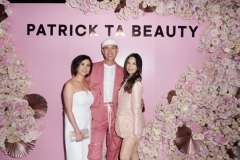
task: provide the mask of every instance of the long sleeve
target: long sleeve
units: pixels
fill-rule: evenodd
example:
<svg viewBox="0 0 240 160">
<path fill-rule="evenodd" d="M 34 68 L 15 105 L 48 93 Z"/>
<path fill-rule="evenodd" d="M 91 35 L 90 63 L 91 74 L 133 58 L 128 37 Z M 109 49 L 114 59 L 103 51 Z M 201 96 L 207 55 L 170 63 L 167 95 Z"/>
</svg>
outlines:
<svg viewBox="0 0 240 160">
<path fill-rule="evenodd" d="M 143 127 L 142 123 L 143 125 L 143 117 L 141 105 L 142 92 L 143 90 L 142 83 L 138 81 L 136 81 L 132 89 L 131 98 L 131 104 L 133 115 L 133 134 L 136 135 L 142 135 L 144 125 Z"/>
</svg>

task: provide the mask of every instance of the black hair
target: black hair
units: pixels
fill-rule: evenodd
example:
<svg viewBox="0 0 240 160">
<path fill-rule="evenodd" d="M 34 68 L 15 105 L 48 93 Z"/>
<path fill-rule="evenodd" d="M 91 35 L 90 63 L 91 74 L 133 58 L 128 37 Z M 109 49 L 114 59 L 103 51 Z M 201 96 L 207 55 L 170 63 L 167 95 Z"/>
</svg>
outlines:
<svg viewBox="0 0 240 160">
<path fill-rule="evenodd" d="M 123 85 L 126 80 L 127 80 L 126 84 L 124 86 L 124 91 L 130 93 L 132 92 L 132 88 L 135 82 L 137 81 L 141 81 L 142 79 L 141 75 L 142 71 L 142 59 L 140 55 L 136 53 L 133 53 L 129 55 L 126 59 L 124 63 L 124 77 L 123 81 L 121 85 Z M 127 71 L 127 64 L 130 57 L 134 57 L 136 61 L 137 70 L 136 71 L 131 77 L 128 76 L 130 76 L 128 72 Z"/>
<path fill-rule="evenodd" d="M 72 76 L 76 76 L 77 72 L 77 69 L 81 62 L 87 59 L 88 60 L 90 61 L 90 70 L 88 74 L 84 76 L 87 77 L 91 74 L 92 70 L 92 61 L 90 57 L 86 55 L 80 55 L 75 58 L 74 59 L 72 62 L 71 67 L 71 72 Z"/>
</svg>

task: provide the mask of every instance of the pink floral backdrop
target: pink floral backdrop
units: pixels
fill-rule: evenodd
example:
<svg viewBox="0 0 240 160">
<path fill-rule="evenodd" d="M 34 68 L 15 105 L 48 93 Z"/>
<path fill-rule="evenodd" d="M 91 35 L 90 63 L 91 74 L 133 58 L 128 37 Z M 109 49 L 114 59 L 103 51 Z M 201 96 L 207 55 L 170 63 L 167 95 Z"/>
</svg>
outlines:
<svg viewBox="0 0 240 160">
<path fill-rule="evenodd" d="M 0 42 L 0 81 L 1 79 L 0 88 L 0 147 L 2 152 L 14 158 L 20 158 L 24 157 L 33 150 L 37 138 L 40 137 L 42 129 L 44 128 L 44 124 L 41 118 L 44 116 L 47 111 L 47 103 L 45 99 L 41 96 L 37 94 L 27 95 L 25 94 L 29 91 L 31 84 L 30 80 L 32 76 L 27 71 L 25 67 L 25 62 L 16 58 L 15 48 L 12 42 L 12 35 L 7 32 L 10 24 L 2 20 L 6 19 L 12 13 L 12 9 L 7 1 L 1 1 L 1 5 Z"/>
<path fill-rule="evenodd" d="M 154 0 L 141 1 L 137 0 L 115 1 L 75 1 L 73 0 L 65 2 L 68 7 L 81 10 L 76 12 L 82 12 L 88 15 L 92 12 L 101 14 L 102 9 L 110 10 L 115 8 L 116 17 L 124 21 L 132 18 L 138 21 L 149 12 L 153 12 L 159 14 L 159 18 L 172 15 L 178 16 L 186 20 L 195 20 L 201 23 L 208 21 L 209 23 L 200 37 L 196 50 L 200 52 L 208 52 L 210 56 L 209 60 L 204 61 L 200 68 L 194 67 L 195 64 L 190 64 L 186 67 L 190 70 L 186 73 L 180 74 L 179 79 L 175 83 L 175 95 L 171 97 L 171 102 L 166 102 L 168 90 L 163 96 L 164 100 L 158 103 L 155 109 L 155 118 L 148 122 L 144 136 L 139 144 L 140 159 L 144 159 L 148 160 L 155 159 L 207 159 L 211 160 L 220 159 L 237 159 L 237 148 L 239 140 L 240 130 L 239 107 L 240 67 L 240 57 L 239 53 L 240 49 L 240 23 L 239 19 L 240 15 L 239 1 L 223 1 L 217 0 L 213 1 L 197 0 L 162 0 L 158 1 Z M 16 128 L 13 127 L 11 134 L 5 128 L 6 118 L 5 101 L 17 107 L 20 102 L 23 106 L 27 106 L 21 100 L 30 87 L 29 79 L 31 76 L 23 69 L 24 62 L 16 59 L 14 52 L 14 48 L 11 41 L 11 36 L 7 32 L 7 24 L 4 20 L 0 25 L 1 29 L 1 80 L 5 83 L 1 83 L 1 108 L 2 110 L 0 119 L 1 125 L 0 131 L 1 139 L 0 144 L 3 152 L 5 148 L 5 138 L 10 143 L 16 141 L 20 136 L 16 132 Z M 7 1 L 2 1 L 6 8 L 7 15 L 11 15 L 11 9 Z M 38 138 L 40 134 L 34 134 L 33 140 Z M 28 142 L 26 139 L 22 138 L 23 141 Z M 16 100 L 21 101 L 16 104 Z M 33 115 L 30 111 L 28 115 Z M 149 117 L 153 118 L 152 113 Z"/>
</svg>

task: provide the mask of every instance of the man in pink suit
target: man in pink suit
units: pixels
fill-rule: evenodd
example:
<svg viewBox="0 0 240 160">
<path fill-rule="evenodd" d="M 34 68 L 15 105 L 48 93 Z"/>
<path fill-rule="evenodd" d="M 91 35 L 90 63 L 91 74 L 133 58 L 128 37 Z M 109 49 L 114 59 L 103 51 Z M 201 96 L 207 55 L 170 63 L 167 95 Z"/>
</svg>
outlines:
<svg viewBox="0 0 240 160">
<path fill-rule="evenodd" d="M 123 79 L 123 68 L 116 63 L 115 59 L 119 50 L 117 42 L 113 39 L 109 38 L 102 42 L 102 52 L 104 59 L 103 61 L 94 63 L 93 66 L 92 72 L 89 78 L 90 84 L 90 88 L 94 96 L 94 102 L 91 107 L 93 121 L 91 131 L 91 142 L 89 145 L 89 149 L 88 158 L 91 160 L 102 160 L 102 155 L 103 143 L 107 132 L 107 154 L 106 156 L 107 160 L 117 160 L 119 155 L 120 147 L 122 139 L 119 137 L 117 135 L 114 127 L 117 104 L 118 90 Z"/>
</svg>

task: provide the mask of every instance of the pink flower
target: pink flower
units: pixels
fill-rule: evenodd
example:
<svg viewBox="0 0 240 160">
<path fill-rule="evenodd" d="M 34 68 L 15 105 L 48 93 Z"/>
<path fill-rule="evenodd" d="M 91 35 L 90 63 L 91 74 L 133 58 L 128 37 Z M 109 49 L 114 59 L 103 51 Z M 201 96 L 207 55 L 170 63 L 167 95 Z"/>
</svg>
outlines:
<svg viewBox="0 0 240 160">
<path fill-rule="evenodd" d="M 134 1 L 132 0 L 126 0 L 126 4 L 128 7 L 132 7 L 134 3 Z"/>
<path fill-rule="evenodd" d="M 26 127 L 25 127 L 21 129 L 21 133 L 24 134 L 26 134 L 28 131 Z"/>
<path fill-rule="evenodd" d="M 203 10 L 201 8 L 197 8 L 196 12 L 198 13 L 196 14 L 203 15 Z"/>
<path fill-rule="evenodd" d="M 224 112 L 224 107 L 222 106 L 218 106 L 217 110 L 221 112 Z"/>
<path fill-rule="evenodd" d="M 8 118 L 6 117 L 0 117 L 0 125 L 2 125 L 3 126 L 7 124 L 8 120 Z"/>
<path fill-rule="evenodd" d="M 207 13 L 208 17 L 213 17 L 214 13 L 212 10 L 208 10 Z"/>
<path fill-rule="evenodd" d="M 217 48 L 215 47 L 217 46 L 212 46 L 209 48 L 209 52 L 213 53 L 214 52 L 215 52 Z"/>
<path fill-rule="evenodd" d="M 188 85 L 187 84 L 186 89 L 191 92 L 192 90 L 193 92 L 193 88 L 194 89 L 192 85 Z"/>
<path fill-rule="evenodd" d="M 216 143 L 221 143 L 222 138 L 224 138 L 224 135 L 222 134 L 220 134 L 214 137 L 214 141 L 218 142 Z"/>
<path fill-rule="evenodd" d="M 235 72 L 231 69 L 227 69 L 226 72 L 226 74 L 232 76 L 234 73 Z"/>
<path fill-rule="evenodd" d="M 204 140 L 204 136 L 205 138 L 204 134 L 200 133 L 198 134 L 197 135 L 197 139 L 200 140 Z"/>
<path fill-rule="evenodd" d="M 226 46 L 226 47 L 231 48 L 235 47 L 234 46 L 234 43 L 232 41 L 228 41 L 227 45 Z"/>
<path fill-rule="evenodd" d="M 225 73 L 225 69 L 223 67 L 219 67 L 221 68 L 218 68 L 218 73 L 222 75 L 223 74 Z"/>
<path fill-rule="evenodd" d="M 88 8 L 87 7 L 86 3 L 80 2 L 79 5 L 79 9 L 83 11 L 84 11 Z"/>
<path fill-rule="evenodd" d="M 175 12 L 177 12 L 177 13 L 181 11 L 181 6 L 177 5 L 175 7 Z"/>
<path fill-rule="evenodd" d="M 205 44 L 209 44 L 210 43 L 212 38 L 211 37 L 210 35 L 203 35 L 205 36 L 201 36 L 201 41 Z"/>
<path fill-rule="evenodd" d="M 206 66 L 209 68 L 213 68 L 214 67 L 214 63 L 212 62 L 206 62 Z M 213 54 L 212 55 L 213 57 Z"/>
<path fill-rule="evenodd" d="M 196 100 L 202 100 L 202 97 L 200 93 L 196 93 L 194 96 Z"/>
<path fill-rule="evenodd" d="M 38 119 L 37 119 L 36 123 L 37 122 L 35 126 L 35 128 L 39 131 L 40 131 L 44 128 L 44 124 L 43 121 L 42 121 Z"/>
<path fill-rule="evenodd" d="M 189 75 L 186 76 L 186 81 L 189 82 L 194 78 L 193 76 L 189 74 Z"/>
<path fill-rule="evenodd" d="M 222 20 L 218 19 L 220 20 L 215 21 L 216 26 L 218 27 L 222 25 Z"/>
<path fill-rule="evenodd" d="M 10 58 L 6 56 L 4 56 L 1 61 L 1 64 L 5 65 L 9 65 L 10 63 Z"/>
<path fill-rule="evenodd" d="M 200 128 L 200 125 L 196 124 L 192 124 L 191 126 L 191 130 L 195 132 L 196 131 Z"/>
<path fill-rule="evenodd" d="M 227 58 L 225 58 L 221 60 L 221 64 L 224 66 L 228 66 L 230 64 L 230 60 Z"/>
<path fill-rule="evenodd" d="M 220 37 L 221 40 L 226 40 L 227 39 L 227 35 L 225 34 L 221 34 Z"/>
<path fill-rule="evenodd" d="M 221 140 L 221 144 L 223 145 L 227 145 L 229 142 L 230 141 L 226 138 L 224 136 Z"/>
<path fill-rule="evenodd" d="M 183 7 L 185 9 L 189 9 L 190 5 L 189 6 L 189 2 L 184 2 Z"/>
<path fill-rule="evenodd" d="M 230 19 L 227 21 L 227 26 L 230 27 L 233 25 L 234 25 L 234 20 Z"/>
<path fill-rule="evenodd" d="M 221 6 L 221 11 L 222 15 L 225 15 L 227 13 L 228 9 L 227 7 L 223 6 L 222 8 Z"/>
<path fill-rule="evenodd" d="M 207 134 L 206 136 L 205 134 L 205 138 L 210 141 L 213 140 L 213 136 L 211 134 Z"/>
</svg>

